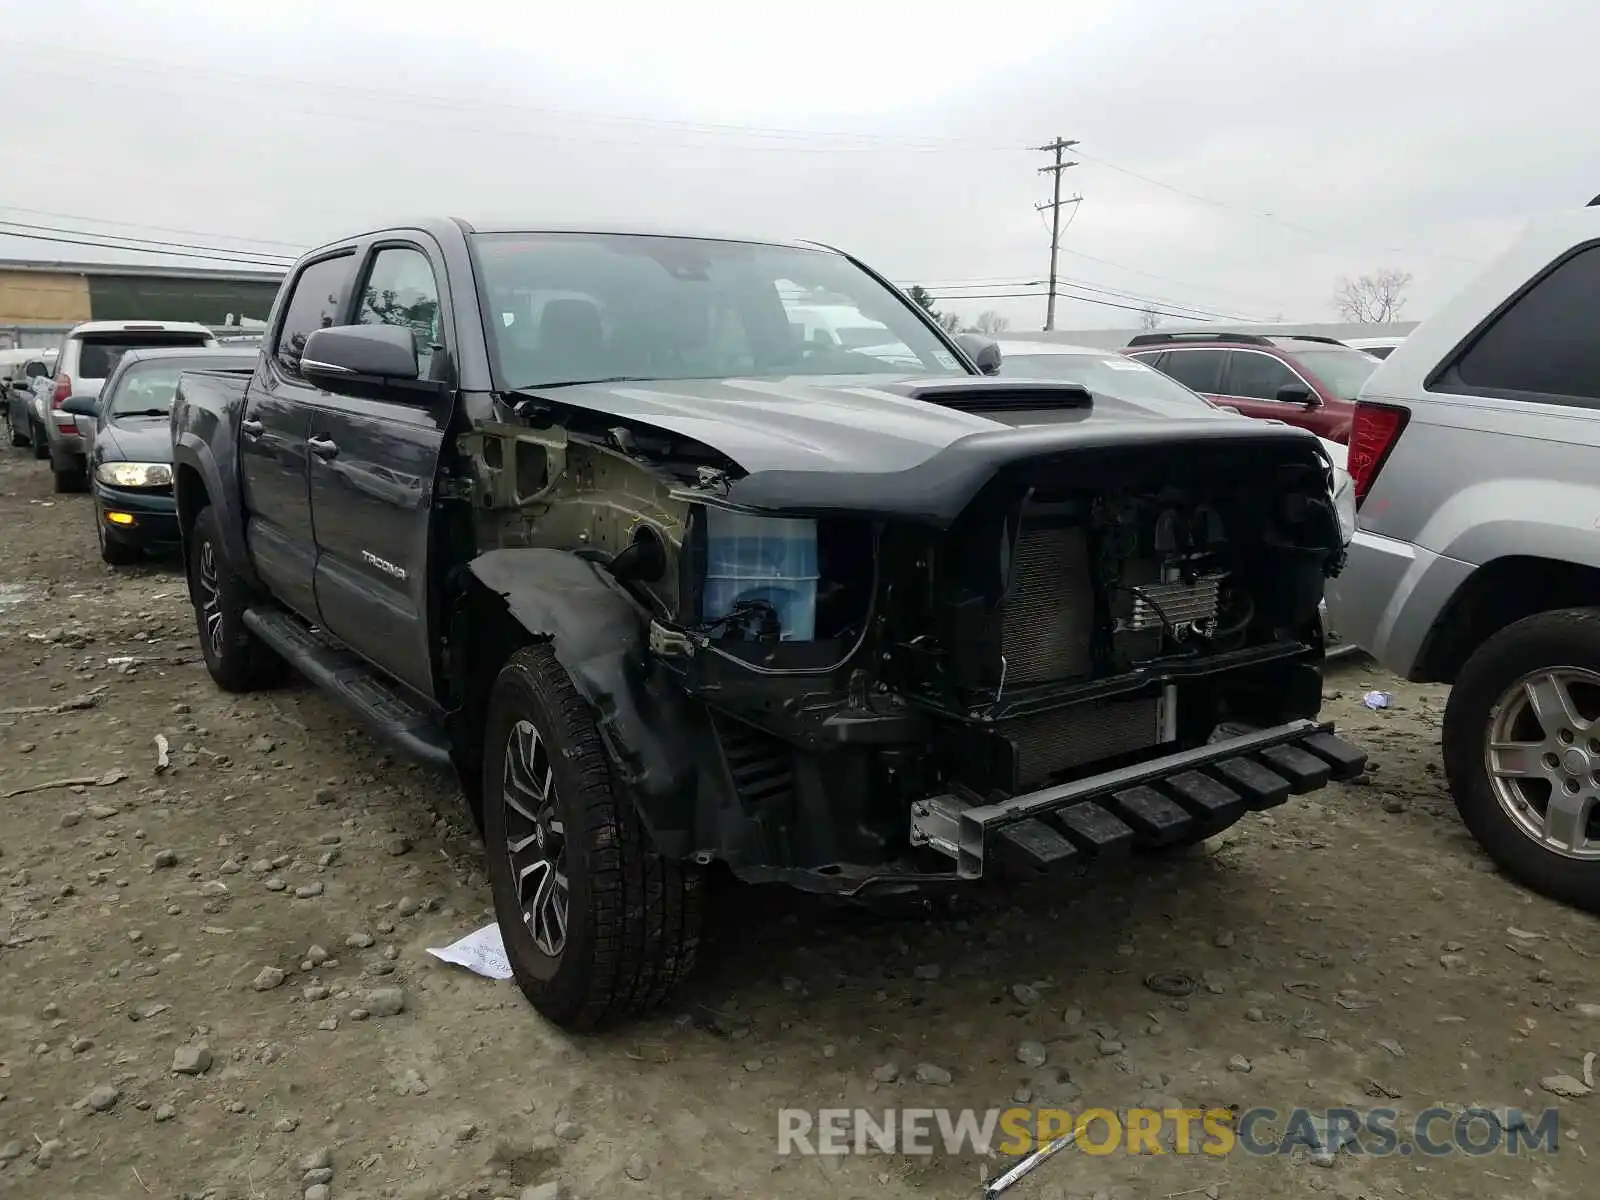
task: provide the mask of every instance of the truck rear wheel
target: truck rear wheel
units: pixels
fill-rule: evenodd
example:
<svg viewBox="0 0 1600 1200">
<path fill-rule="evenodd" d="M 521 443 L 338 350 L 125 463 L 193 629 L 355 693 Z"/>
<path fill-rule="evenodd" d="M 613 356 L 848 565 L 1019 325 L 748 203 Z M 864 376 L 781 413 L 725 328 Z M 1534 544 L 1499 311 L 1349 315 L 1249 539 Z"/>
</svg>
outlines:
<svg viewBox="0 0 1600 1200">
<path fill-rule="evenodd" d="M 250 599 L 248 586 L 232 567 L 224 551 L 219 522 L 213 507 L 202 508 L 187 539 L 189 588 L 196 614 L 201 650 L 209 673 L 218 686 L 229 692 L 246 692 L 273 685 L 282 679 L 286 664 L 249 630 L 242 620 Z"/>
<path fill-rule="evenodd" d="M 1514 623 L 1487 640 L 1461 669 L 1447 703 L 1443 732 L 1444 765 L 1455 803 L 1470 832 L 1505 872 L 1533 890 L 1592 912 L 1600 912 L 1600 610 L 1576 609 L 1539 614 Z"/>
<path fill-rule="evenodd" d="M 627 1014 L 660 1005 L 693 967 L 702 925 L 704 877 L 695 865 L 667 859 L 651 850 L 631 800 L 616 787 L 593 715 L 546 643 L 516 651 L 495 679 L 488 706 L 483 772 L 484 836 L 495 909 L 516 981 L 534 1007 L 556 1024 L 575 1030 L 597 1029 Z"/>
</svg>

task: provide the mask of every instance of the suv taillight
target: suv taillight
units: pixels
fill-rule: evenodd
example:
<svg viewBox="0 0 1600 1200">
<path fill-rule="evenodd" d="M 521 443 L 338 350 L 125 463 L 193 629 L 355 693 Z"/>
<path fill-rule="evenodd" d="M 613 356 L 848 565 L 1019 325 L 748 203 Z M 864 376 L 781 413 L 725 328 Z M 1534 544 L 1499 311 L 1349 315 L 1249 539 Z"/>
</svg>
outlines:
<svg viewBox="0 0 1600 1200">
<path fill-rule="evenodd" d="M 51 407 L 57 410 L 71 394 L 72 382 L 71 377 L 64 373 L 59 373 L 54 380 L 54 389 Z"/>
<path fill-rule="evenodd" d="M 1352 478 L 1356 507 L 1360 507 L 1409 420 L 1410 412 L 1407 408 L 1363 401 L 1356 405 L 1348 448 L 1347 469 Z"/>
</svg>

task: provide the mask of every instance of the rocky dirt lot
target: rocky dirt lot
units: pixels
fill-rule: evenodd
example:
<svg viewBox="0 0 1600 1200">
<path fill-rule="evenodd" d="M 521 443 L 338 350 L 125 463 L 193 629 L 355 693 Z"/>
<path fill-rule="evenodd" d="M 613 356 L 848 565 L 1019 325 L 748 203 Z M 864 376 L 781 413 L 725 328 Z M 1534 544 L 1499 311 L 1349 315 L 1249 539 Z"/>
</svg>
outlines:
<svg viewBox="0 0 1600 1200">
<path fill-rule="evenodd" d="M 1007 1106 L 1016 1098 L 1071 1107 L 1315 1105 L 1561 1108 L 1559 1154 L 1428 1159 L 1340 1153 L 1333 1159 L 1060 1154 L 1006 1196 L 1077 1198 L 1462 1197 L 1593 1195 L 1593 1096 L 1557 1099 L 1544 1084 L 1582 1094 L 1585 1054 L 1600 1047 L 1600 993 L 1593 920 L 1530 896 L 1496 875 L 1459 825 L 1441 782 L 1436 745 L 1442 691 L 1399 684 L 1357 661 L 1329 674 L 1328 711 L 1376 757 L 1370 778 L 1279 809 L 1196 851 L 1046 887 L 983 894 L 952 914 L 868 916 L 731 887 L 700 976 L 676 1009 L 601 1038 L 571 1038 L 541 1021 L 513 988 L 434 961 L 425 954 L 484 922 L 490 902 L 473 830 L 449 782 L 395 762 L 306 684 L 240 699 L 217 692 L 200 664 L 180 573 L 169 563 L 111 572 L 96 559 L 87 498 L 52 495 L 43 467 L 13 451 L 0 464 L 0 830 L 0 1195 L 24 1197 L 539 1197 L 970 1197 L 1002 1164 L 971 1157 L 779 1158 L 778 1107 Z M 1176 971 L 1194 980 L 1192 995 L 1161 995 L 1146 980 Z M 1374 713 L 1359 703 L 1369 685 L 1393 690 L 1397 707 Z M 158 770 L 156 735 L 170 746 L 170 766 Z"/>
</svg>

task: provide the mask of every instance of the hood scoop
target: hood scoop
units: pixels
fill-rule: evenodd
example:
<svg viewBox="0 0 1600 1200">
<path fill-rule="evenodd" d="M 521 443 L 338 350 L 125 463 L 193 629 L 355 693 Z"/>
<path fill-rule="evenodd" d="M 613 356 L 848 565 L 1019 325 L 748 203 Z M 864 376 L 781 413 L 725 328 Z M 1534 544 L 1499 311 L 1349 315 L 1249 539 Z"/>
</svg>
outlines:
<svg viewBox="0 0 1600 1200">
<path fill-rule="evenodd" d="M 967 380 L 960 382 L 918 383 L 906 389 L 906 394 L 917 400 L 968 413 L 1023 412 L 1085 410 L 1093 408 L 1093 397 L 1082 385 L 1044 381 Z"/>
</svg>

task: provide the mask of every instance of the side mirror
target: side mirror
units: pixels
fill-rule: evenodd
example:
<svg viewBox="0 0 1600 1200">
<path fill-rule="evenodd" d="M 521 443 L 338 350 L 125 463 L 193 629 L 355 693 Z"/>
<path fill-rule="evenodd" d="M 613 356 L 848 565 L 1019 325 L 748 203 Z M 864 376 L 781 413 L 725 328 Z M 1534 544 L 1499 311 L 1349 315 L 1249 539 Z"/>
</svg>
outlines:
<svg viewBox="0 0 1600 1200">
<path fill-rule="evenodd" d="M 300 357 L 300 372 L 309 381 L 332 392 L 367 392 L 388 383 L 416 382 L 420 375 L 414 333 L 410 328 L 388 325 L 348 325 L 316 329 L 307 338 Z"/>
<path fill-rule="evenodd" d="M 101 408 L 99 399 L 87 396 L 71 396 L 62 403 L 60 410 L 75 417 L 98 418 Z"/>
<path fill-rule="evenodd" d="M 1281 386 L 1276 393 L 1276 400 L 1283 403 L 1301 405 L 1307 407 L 1316 407 L 1320 405 L 1320 400 L 1305 384 L 1295 383 Z"/>
<path fill-rule="evenodd" d="M 956 341 L 972 360 L 982 374 L 991 376 L 999 374 L 1002 362 L 1002 355 L 997 342 L 978 334 L 962 333 L 957 335 Z"/>
</svg>

